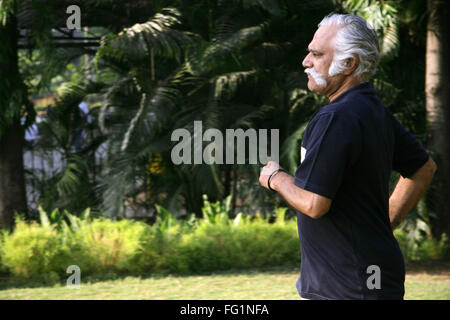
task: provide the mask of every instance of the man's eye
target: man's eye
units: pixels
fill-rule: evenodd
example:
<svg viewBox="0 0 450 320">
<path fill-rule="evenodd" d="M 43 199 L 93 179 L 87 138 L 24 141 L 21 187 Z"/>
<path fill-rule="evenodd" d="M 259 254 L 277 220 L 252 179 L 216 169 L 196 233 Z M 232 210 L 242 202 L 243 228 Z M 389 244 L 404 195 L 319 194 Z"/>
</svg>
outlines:
<svg viewBox="0 0 450 320">
<path fill-rule="evenodd" d="M 318 53 L 313 53 L 314 58 L 315 57 L 318 57 L 322 55 Z"/>
</svg>

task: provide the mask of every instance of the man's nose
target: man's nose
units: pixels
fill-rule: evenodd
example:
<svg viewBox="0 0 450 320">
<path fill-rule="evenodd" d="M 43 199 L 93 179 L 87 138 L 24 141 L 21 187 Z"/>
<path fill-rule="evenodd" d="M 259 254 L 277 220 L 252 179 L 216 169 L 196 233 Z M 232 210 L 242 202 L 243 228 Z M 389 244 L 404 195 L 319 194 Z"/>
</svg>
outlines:
<svg viewBox="0 0 450 320">
<path fill-rule="evenodd" d="M 308 53 L 308 54 L 304 59 L 302 62 L 302 66 L 305 68 L 311 68 L 312 66 L 311 60 L 309 59 L 310 53 Z"/>
</svg>

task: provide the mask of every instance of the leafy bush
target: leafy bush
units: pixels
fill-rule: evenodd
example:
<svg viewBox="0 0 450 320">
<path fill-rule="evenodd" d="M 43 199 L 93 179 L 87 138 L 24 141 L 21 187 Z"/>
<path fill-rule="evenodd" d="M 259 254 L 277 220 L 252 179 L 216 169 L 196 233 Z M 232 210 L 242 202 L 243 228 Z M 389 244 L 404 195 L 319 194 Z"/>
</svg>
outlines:
<svg viewBox="0 0 450 320">
<path fill-rule="evenodd" d="M 41 226 L 36 223 L 32 223 L 28 224 L 21 220 L 17 219 L 15 230 L 12 234 L 5 236 L 1 250 L 1 262 L 13 275 L 19 278 L 35 278 L 47 280 L 52 280 L 57 278 L 58 273 L 62 272 L 65 266 L 64 262 L 67 258 L 68 254 L 68 249 L 63 243 L 61 235 L 55 230 L 53 226 Z"/>
<path fill-rule="evenodd" d="M 426 260 L 441 259 L 445 258 L 446 254 L 448 250 L 448 245 L 447 238 L 446 234 L 443 234 L 439 242 L 433 239 L 429 238 L 424 239 L 421 243 L 417 250 L 416 256 L 420 260 Z"/>
<path fill-rule="evenodd" d="M 7 231 L 5 230 L 0 230 L 0 275 L 9 273 L 8 272 L 8 270 L 2 261 L 3 254 L 2 253 L 4 242 L 5 239 L 7 235 Z"/>
<path fill-rule="evenodd" d="M 449 248 L 448 243 L 448 238 L 444 233 L 439 241 L 438 241 L 429 237 L 422 237 L 418 239 L 409 237 L 407 233 L 401 229 L 397 229 L 393 232 L 399 244 L 401 250 L 406 261 L 407 260 L 418 260 L 443 259 L 446 257 Z"/>
<path fill-rule="evenodd" d="M 211 203 L 204 197 L 203 217 L 197 218 L 193 215 L 183 221 L 178 220 L 168 211 L 162 207 L 157 207 L 158 217 L 155 224 L 151 225 L 130 220 L 115 221 L 103 218 L 91 218 L 87 209 L 80 217 L 76 217 L 65 211 L 61 213 L 53 210 L 49 218 L 44 210 L 40 210 L 41 223 L 26 223 L 18 218 L 15 230 L 11 233 L 3 232 L 0 238 L 0 271 L 8 271 L 12 276 L 20 278 L 34 278 L 54 281 L 60 277 L 67 277 L 66 270 L 69 265 L 79 265 L 83 276 L 95 274 L 100 275 L 123 273 L 176 273 L 180 274 L 211 272 L 221 270 L 287 265 L 298 265 L 300 261 L 300 253 L 296 220 L 285 218 L 286 208 L 275 209 L 275 221 L 271 224 L 268 217 L 239 215 L 230 219 L 229 197 L 222 203 Z M 445 234 L 439 242 L 428 238 L 422 239 L 412 238 L 403 230 L 399 229 L 394 232 L 406 260 L 442 259 L 448 250 L 447 238 Z"/>
<path fill-rule="evenodd" d="M 233 219 L 228 219 L 227 204 L 222 206 L 218 203 L 210 204 L 205 198 L 205 205 L 203 209 L 204 216 L 190 233 L 183 234 L 180 239 L 171 250 L 171 254 L 167 256 L 168 267 L 171 272 L 194 273 L 220 270 L 259 267 L 281 265 L 294 265 L 299 263 L 300 259 L 299 244 L 295 221 L 284 221 L 285 209 L 278 210 L 275 224 L 269 224 L 268 219 L 264 219 L 259 216 L 253 218 L 239 214 Z"/>
<path fill-rule="evenodd" d="M 78 265 L 84 275 L 89 274 L 131 272 L 143 271 L 140 269 L 146 264 L 141 261 L 144 242 L 148 237 L 150 227 L 146 224 L 128 220 L 116 221 L 101 218 L 92 220 L 78 218 L 66 212 L 65 217 L 70 221 L 70 225 L 63 219 L 58 220 L 60 224 L 51 223 L 45 212 L 41 209 L 41 225 L 34 222 L 28 224 L 19 219 L 13 233 L 4 235 L 4 243 L 1 247 L 1 262 L 13 276 L 21 278 L 35 278 L 53 281 L 58 280 L 58 275 L 64 275 L 68 266 L 73 265 Z"/>
<path fill-rule="evenodd" d="M 143 223 L 128 220 L 114 221 L 102 218 L 96 219 L 91 222 L 85 221 L 81 221 L 77 228 L 68 233 L 68 245 L 70 248 L 70 261 L 67 263 L 78 265 L 84 273 L 119 273 L 125 271 L 132 272 L 139 271 L 140 267 L 139 260 L 142 251 L 143 239 L 144 239 L 149 227 Z"/>
</svg>

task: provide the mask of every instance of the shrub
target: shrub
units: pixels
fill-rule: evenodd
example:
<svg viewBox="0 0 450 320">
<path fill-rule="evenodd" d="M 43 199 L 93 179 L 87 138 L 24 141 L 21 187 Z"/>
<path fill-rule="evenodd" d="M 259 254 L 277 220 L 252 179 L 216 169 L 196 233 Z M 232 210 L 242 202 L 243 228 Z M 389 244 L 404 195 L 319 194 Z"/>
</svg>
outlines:
<svg viewBox="0 0 450 320">
<path fill-rule="evenodd" d="M 448 238 L 444 233 L 439 241 L 428 237 L 423 237 L 419 239 L 411 239 L 406 232 L 400 229 L 395 229 L 394 234 L 399 244 L 401 250 L 406 261 L 407 260 L 421 260 L 419 261 L 434 259 L 444 259 L 448 251 Z"/>
<path fill-rule="evenodd" d="M 51 215 L 50 220 L 45 212 L 41 210 L 41 225 L 35 222 L 26 223 L 18 218 L 15 230 L 11 233 L 3 232 L 0 237 L 0 271 L 8 271 L 13 277 L 57 280 L 59 275 L 67 278 L 66 270 L 69 265 L 78 265 L 83 275 L 121 273 L 200 273 L 231 269 L 259 268 L 269 266 L 298 265 L 300 261 L 300 249 L 295 219 L 285 219 L 286 208 L 275 209 L 275 222 L 270 224 L 268 218 L 244 216 L 240 214 L 230 219 L 229 202 L 210 204 L 205 197 L 202 219 L 192 215 L 182 222 L 174 218 L 172 214 L 162 207 L 157 207 L 158 218 L 155 224 L 150 226 L 142 222 L 127 220 L 115 221 L 103 218 L 89 219 L 89 209 L 79 218 L 68 213 Z M 445 235 L 440 240 L 411 238 L 405 231 L 398 229 L 394 233 L 406 260 L 442 259 L 448 250 L 447 239 Z"/>
<path fill-rule="evenodd" d="M 422 241 L 417 249 L 416 256 L 418 260 L 426 260 L 443 259 L 447 253 L 448 247 L 447 238 L 446 234 L 443 234 L 439 242 L 431 238 L 427 238 Z"/>
<path fill-rule="evenodd" d="M 236 245 L 235 252 L 239 256 L 235 257 L 244 267 L 258 267 L 284 265 L 294 265 L 300 262 L 300 253 L 298 236 L 295 223 L 292 221 L 283 225 L 273 224 L 269 224 L 266 222 L 257 222 L 249 224 L 245 224 L 237 229 L 233 237 Z"/>
<path fill-rule="evenodd" d="M 221 224 L 213 225 L 204 223 L 197 228 L 191 233 L 182 235 L 179 243 L 175 244 L 174 248 L 169 252 L 173 253 L 167 256 L 168 266 L 170 271 L 183 273 L 187 272 L 192 273 L 206 272 L 208 271 L 230 269 L 234 263 L 230 258 L 230 250 L 232 250 L 231 230 L 228 226 Z"/>
<path fill-rule="evenodd" d="M 5 239 L 7 235 L 7 231 L 5 230 L 0 230 L 0 276 L 3 274 L 7 274 L 8 272 L 8 270 L 2 261 L 3 254 L 2 253 L 4 242 Z"/>
<path fill-rule="evenodd" d="M 56 280 L 61 273 L 64 272 L 68 255 L 68 248 L 64 245 L 61 237 L 52 226 L 43 227 L 35 223 L 28 224 L 21 220 L 17 220 L 16 226 L 14 232 L 4 236 L 3 244 L 1 248 L 2 264 L 15 276 L 19 278 L 34 278 L 48 280 Z"/>
<path fill-rule="evenodd" d="M 82 221 L 77 228 L 68 233 L 68 245 L 70 249 L 70 259 L 69 264 L 73 264 L 78 265 L 84 274 L 105 273 L 135 272 L 142 271 L 143 263 L 141 259 L 144 241 L 148 236 L 149 228 L 146 224 L 129 220 L 114 221 L 103 218 L 90 221 Z"/>
<path fill-rule="evenodd" d="M 171 251 L 171 254 L 167 256 L 168 267 L 171 272 L 184 273 L 195 273 L 231 269 L 235 269 L 281 265 L 296 265 L 300 260 L 299 244 L 295 221 L 284 222 L 284 215 L 274 224 L 269 224 L 267 220 L 259 217 L 253 220 L 249 217 L 244 217 L 240 214 L 232 220 L 223 212 L 218 211 L 213 218 L 210 214 L 206 219 L 202 219 L 195 229 L 189 233 L 183 234 L 180 240 Z"/>
</svg>

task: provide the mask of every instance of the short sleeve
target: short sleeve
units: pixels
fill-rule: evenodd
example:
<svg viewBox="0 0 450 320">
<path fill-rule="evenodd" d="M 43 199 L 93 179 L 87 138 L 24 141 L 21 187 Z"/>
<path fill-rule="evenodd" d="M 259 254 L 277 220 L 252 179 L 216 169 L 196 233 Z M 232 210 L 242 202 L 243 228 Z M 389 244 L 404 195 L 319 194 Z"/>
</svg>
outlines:
<svg viewBox="0 0 450 320">
<path fill-rule="evenodd" d="M 392 168 L 404 177 L 408 177 L 415 173 L 419 168 L 423 166 L 428 159 L 429 155 L 412 134 L 405 129 L 393 115 L 392 117 L 395 141 L 394 148 Z"/>
<path fill-rule="evenodd" d="M 308 125 L 302 143 L 302 152 L 304 156 L 294 175 L 294 184 L 303 189 L 313 192 L 331 199 L 335 196 L 342 182 L 346 170 L 355 162 L 361 151 L 361 134 L 358 122 L 343 115 L 339 115 L 335 112 L 330 112 L 317 115 Z"/>
</svg>

